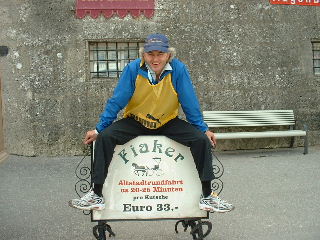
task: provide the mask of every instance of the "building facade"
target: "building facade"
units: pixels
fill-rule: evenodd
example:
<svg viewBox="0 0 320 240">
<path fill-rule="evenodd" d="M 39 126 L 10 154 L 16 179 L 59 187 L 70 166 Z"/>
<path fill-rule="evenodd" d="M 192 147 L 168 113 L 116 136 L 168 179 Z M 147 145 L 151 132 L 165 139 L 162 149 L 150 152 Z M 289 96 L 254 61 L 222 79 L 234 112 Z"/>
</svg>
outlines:
<svg viewBox="0 0 320 240">
<path fill-rule="evenodd" d="M 203 110 L 228 110 L 293 109 L 299 119 L 307 123 L 310 130 L 310 145 L 320 144 L 320 110 L 319 106 L 320 94 L 320 44 L 320 6 L 273 5 L 267 0 L 200 0 L 156 0 L 154 15 L 151 19 L 144 16 L 134 17 L 128 15 L 123 18 L 116 16 L 109 18 L 101 16 L 95 19 L 89 16 L 81 19 L 75 16 L 76 5 L 74 0 L 0 0 L 0 44 L 2 51 L 0 58 L 0 76 L 2 88 L 4 147 L 8 153 L 30 156 L 41 155 L 74 155 L 83 154 L 86 149 L 82 142 L 85 132 L 94 128 L 107 100 L 111 95 L 117 83 L 117 78 L 124 65 L 137 56 L 137 50 L 146 36 L 151 33 L 165 33 L 170 39 L 170 44 L 177 49 L 177 57 L 188 65 Z M 258 141 L 246 140 L 221 141 L 220 149 L 229 149 L 289 146 L 290 139 L 262 139 Z"/>
</svg>

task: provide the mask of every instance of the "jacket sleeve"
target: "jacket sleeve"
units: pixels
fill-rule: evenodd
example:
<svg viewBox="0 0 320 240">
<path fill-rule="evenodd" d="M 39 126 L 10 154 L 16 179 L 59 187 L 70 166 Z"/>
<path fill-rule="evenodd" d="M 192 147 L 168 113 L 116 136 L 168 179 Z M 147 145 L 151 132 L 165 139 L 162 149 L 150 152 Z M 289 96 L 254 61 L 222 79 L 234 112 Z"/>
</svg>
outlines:
<svg viewBox="0 0 320 240">
<path fill-rule="evenodd" d="M 187 121 L 196 127 L 203 132 L 207 132 L 208 128 L 207 124 L 204 122 L 203 117 L 198 99 L 187 68 L 182 62 L 180 66 L 177 69 L 173 68 L 173 71 L 178 71 L 174 75 L 174 79 L 173 79 L 176 90 L 178 94 L 179 101 L 186 116 Z"/>
<path fill-rule="evenodd" d="M 99 132 L 103 131 L 107 127 L 112 124 L 112 122 L 116 119 L 119 112 L 121 110 L 127 105 L 133 94 L 135 87 L 135 80 L 136 76 L 128 64 L 125 68 L 124 68 L 117 85 L 113 92 L 113 96 L 107 100 L 104 111 L 100 116 L 100 120 L 95 129 Z"/>
</svg>

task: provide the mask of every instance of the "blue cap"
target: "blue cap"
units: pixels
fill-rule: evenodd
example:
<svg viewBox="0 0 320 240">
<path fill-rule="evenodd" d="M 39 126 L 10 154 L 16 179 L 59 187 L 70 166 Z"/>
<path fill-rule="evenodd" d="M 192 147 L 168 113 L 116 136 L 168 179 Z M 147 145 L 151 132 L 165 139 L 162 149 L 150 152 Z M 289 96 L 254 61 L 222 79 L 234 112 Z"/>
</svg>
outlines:
<svg viewBox="0 0 320 240">
<path fill-rule="evenodd" d="M 146 52 L 150 52 L 155 50 L 163 52 L 168 52 L 169 45 L 169 41 L 167 37 L 165 35 L 161 34 L 151 34 L 148 36 L 147 37 L 145 41 L 144 48 L 145 53 Z"/>
</svg>

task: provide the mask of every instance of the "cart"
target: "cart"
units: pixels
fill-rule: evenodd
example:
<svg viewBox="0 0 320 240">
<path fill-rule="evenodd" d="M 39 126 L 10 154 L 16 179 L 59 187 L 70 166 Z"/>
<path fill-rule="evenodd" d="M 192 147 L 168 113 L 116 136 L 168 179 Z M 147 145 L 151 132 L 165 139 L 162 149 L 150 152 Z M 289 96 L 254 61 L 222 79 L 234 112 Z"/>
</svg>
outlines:
<svg viewBox="0 0 320 240">
<path fill-rule="evenodd" d="M 176 221 L 174 230 L 177 234 L 180 223 L 185 232 L 190 228 L 190 233 L 194 239 L 201 240 L 208 236 L 212 230 L 212 224 L 209 220 L 209 213 L 199 209 L 198 205 L 201 194 L 201 183 L 189 148 L 164 136 L 140 136 L 123 145 L 117 145 L 115 149 L 112 161 L 109 167 L 108 174 L 103 187 L 103 194 L 105 197 L 106 208 L 101 211 L 82 211 L 86 214 L 91 216 L 91 221 L 98 223 L 93 228 L 93 233 L 96 239 L 100 240 L 104 240 L 108 237 L 116 236 L 109 223 L 116 221 L 155 221 L 172 220 Z M 91 171 L 94 160 L 93 154 L 94 148 L 94 143 L 90 149 L 90 157 L 85 157 L 81 160 L 76 169 L 76 175 L 78 180 L 75 186 L 75 190 L 79 197 L 90 190 L 91 186 Z M 223 174 L 223 165 L 215 156 L 214 161 L 214 170 L 215 178 L 212 182 L 212 190 L 219 193 L 223 190 L 223 183 L 220 179 Z M 178 201 L 180 199 L 189 199 L 185 202 Z"/>
</svg>

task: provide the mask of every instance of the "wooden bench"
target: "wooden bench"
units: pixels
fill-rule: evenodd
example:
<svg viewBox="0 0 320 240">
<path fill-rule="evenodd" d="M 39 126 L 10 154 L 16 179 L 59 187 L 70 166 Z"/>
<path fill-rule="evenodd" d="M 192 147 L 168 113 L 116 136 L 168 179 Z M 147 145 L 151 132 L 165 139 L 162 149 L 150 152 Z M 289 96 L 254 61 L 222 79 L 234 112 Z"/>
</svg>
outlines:
<svg viewBox="0 0 320 240">
<path fill-rule="evenodd" d="M 294 137 L 304 137 L 304 154 L 308 154 L 308 127 L 303 123 L 303 130 L 297 130 L 297 121 L 294 115 L 293 110 L 258 110 L 256 111 L 203 111 L 204 121 L 208 124 L 209 128 L 217 128 L 240 127 L 255 127 L 255 130 L 257 127 L 274 126 L 286 126 L 289 128 L 284 130 L 270 131 L 257 131 L 231 132 L 215 133 L 217 139 L 230 139 L 253 138 L 285 137 L 292 137 L 291 146 L 292 148 L 294 141 Z"/>
</svg>

